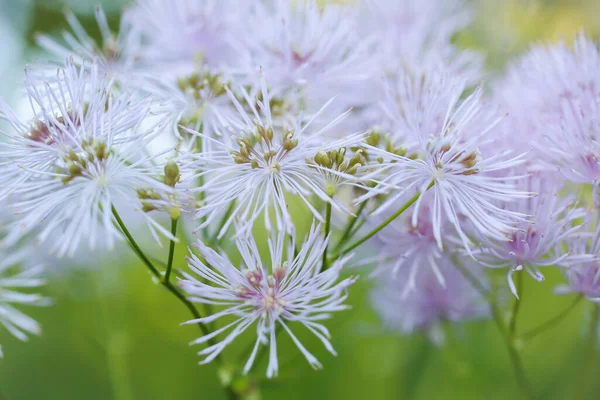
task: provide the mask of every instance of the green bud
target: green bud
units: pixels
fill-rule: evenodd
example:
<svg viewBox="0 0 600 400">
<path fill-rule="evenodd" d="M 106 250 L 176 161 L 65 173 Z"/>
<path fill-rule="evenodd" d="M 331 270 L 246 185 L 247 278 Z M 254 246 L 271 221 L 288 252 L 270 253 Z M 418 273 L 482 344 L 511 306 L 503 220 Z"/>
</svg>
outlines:
<svg viewBox="0 0 600 400">
<path fill-rule="evenodd" d="M 251 164 L 252 169 L 255 169 L 259 167 L 258 160 L 256 159 L 252 159 Z"/>
<path fill-rule="evenodd" d="M 97 158 L 101 161 L 105 159 L 108 155 L 108 150 L 106 145 L 104 142 L 100 142 L 95 145 L 95 154 Z"/>
<path fill-rule="evenodd" d="M 178 165 L 173 161 L 169 161 L 164 168 L 164 182 L 169 186 L 173 187 L 179 182 L 180 178 L 180 173 Z"/>
</svg>

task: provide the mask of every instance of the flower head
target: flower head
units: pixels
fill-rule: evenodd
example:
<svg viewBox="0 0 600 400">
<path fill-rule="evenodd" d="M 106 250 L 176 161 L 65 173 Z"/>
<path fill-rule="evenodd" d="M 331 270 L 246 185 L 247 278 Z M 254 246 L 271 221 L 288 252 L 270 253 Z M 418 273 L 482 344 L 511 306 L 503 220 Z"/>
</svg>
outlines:
<svg viewBox="0 0 600 400">
<path fill-rule="evenodd" d="M 320 271 L 322 255 L 326 248 L 328 239 L 322 237 L 319 226 L 313 225 L 308 236 L 295 256 L 295 244 L 293 239 L 286 245 L 286 235 L 284 231 L 270 236 L 269 241 L 270 264 L 263 262 L 256 243 L 252 236 L 238 237 L 237 247 L 243 261 L 239 268 L 233 265 L 224 255 L 220 255 L 200 242 L 196 245 L 206 262 L 193 255 L 187 259 L 193 273 L 202 279 L 197 279 L 191 274 L 185 274 L 185 279 L 181 283 L 183 290 L 189 294 L 191 301 L 222 306 L 223 310 L 207 317 L 191 321 L 187 323 L 207 323 L 225 316 L 236 316 L 235 321 L 191 343 L 196 344 L 203 343 L 222 333 L 230 330 L 224 339 L 200 352 L 199 355 L 206 355 L 203 364 L 212 361 L 238 336 L 256 322 L 256 344 L 243 370 L 247 373 L 251 369 L 260 346 L 269 345 L 269 362 L 267 372 L 269 378 L 276 376 L 278 371 L 276 332 L 277 326 L 281 326 L 290 336 L 294 343 L 314 368 L 320 368 L 321 364 L 302 344 L 289 327 L 289 323 L 297 322 L 314 334 L 333 355 L 335 352 L 329 340 L 329 332 L 319 321 L 329 318 L 332 313 L 349 308 L 343 304 L 347 297 L 346 290 L 355 280 L 350 278 L 339 281 L 340 272 L 350 257 L 337 259 L 327 271 Z"/>
<path fill-rule="evenodd" d="M 228 43 L 228 38 L 236 34 L 247 15 L 250 2 L 231 0 L 138 0 L 128 12 L 128 16 L 133 26 L 142 35 L 143 45 L 140 50 L 140 57 L 145 64 L 180 67 L 182 65 L 193 65 L 199 60 L 212 66 L 217 66 L 221 63 L 228 61 L 233 54 Z"/>
<path fill-rule="evenodd" d="M 95 13 L 96 19 L 101 35 L 101 39 L 99 43 L 90 37 L 75 15 L 70 11 L 66 13 L 66 18 L 72 32 L 67 31 L 63 33 L 64 45 L 46 35 L 39 35 L 37 41 L 43 48 L 61 59 L 74 59 L 78 64 L 94 62 L 103 73 L 114 74 L 123 82 L 127 81 L 126 77 L 132 77 L 131 72 L 133 68 L 138 66 L 138 49 L 140 45 L 140 38 L 133 28 L 126 13 L 121 20 L 118 34 L 114 34 L 110 28 L 105 14 L 102 8 L 98 6 Z"/>
<path fill-rule="evenodd" d="M 579 230 L 578 221 L 586 215 L 585 211 L 576 206 L 572 197 L 560 198 L 557 192 L 557 187 L 547 175 L 528 176 L 526 190 L 535 192 L 537 197 L 518 200 L 507 205 L 511 209 L 531 216 L 529 221 L 518 223 L 510 241 L 483 241 L 479 250 L 474 250 L 473 254 L 482 265 L 492 268 L 508 268 L 508 283 L 514 295 L 518 296 L 516 288 L 511 278 L 513 273 L 525 269 L 536 281 L 543 281 L 544 277 L 538 267 L 555 266 L 570 255 L 564 248 Z"/>
<path fill-rule="evenodd" d="M 199 172 L 188 179 L 204 176 L 204 184 L 194 190 L 204 191 L 206 195 L 205 203 L 199 207 L 197 218 L 207 218 L 202 227 L 208 224 L 221 212 L 234 203 L 235 207 L 219 235 L 223 235 L 236 218 L 241 220 L 248 229 L 263 211 L 266 225 L 270 230 L 273 212 L 277 228 L 291 232 L 294 226 L 286 202 L 286 194 L 298 195 L 318 219 L 322 220 L 320 213 L 311 204 L 309 197 L 313 195 L 331 204 L 337 210 L 346 210 L 345 206 L 329 192 L 322 172 L 326 171 L 346 179 L 353 179 L 349 169 L 340 170 L 347 157 L 338 165 L 318 163 L 323 158 L 318 155 L 360 144 L 361 135 L 350 135 L 340 140 L 330 140 L 324 134 L 344 118 L 345 114 L 332 121 L 322 129 L 313 130 L 311 125 L 319 113 L 306 123 L 300 116 L 294 126 L 279 126 L 271 112 L 270 96 L 263 78 L 260 100 L 251 97 L 244 89 L 240 90 L 246 102 L 245 108 L 232 92 L 227 91 L 240 116 L 230 120 L 218 132 L 220 136 L 219 140 L 212 140 L 212 150 L 188 156 L 187 168 Z M 203 134 L 195 133 L 205 138 Z"/>
<path fill-rule="evenodd" d="M 524 162 L 522 156 L 512 157 L 513 150 L 502 151 L 487 157 L 484 150 L 493 137 L 493 131 L 499 120 L 483 108 L 479 89 L 462 101 L 460 99 L 464 92 L 464 81 L 430 80 L 444 85 L 432 85 L 393 99 L 394 108 L 389 109 L 397 121 L 394 125 L 405 128 L 393 136 L 404 139 L 383 148 L 367 144 L 366 151 L 373 162 L 369 165 L 376 171 L 370 176 L 379 184 L 357 200 L 362 201 L 383 194 L 388 198 L 377 208 L 376 213 L 383 212 L 391 207 L 397 208 L 417 192 L 422 193 L 414 206 L 411 223 L 416 226 L 422 202 L 430 197 L 433 237 L 442 249 L 442 226 L 447 222 L 452 226 L 469 252 L 471 240 L 465 231 L 467 225 L 476 234 L 499 240 L 510 240 L 510 234 L 516 230 L 514 222 L 526 220 L 524 214 L 498 207 L 495 202 L 528 197 L 528 193 L 519 191 L 510 182 L 519 177 L 512 176 L 510 169 Z M 423 98 L 418 93 L 426 93 Z"/>
<path fill-rule="evenodd" d="M 285 0 L 276 0 L 267 4 L 258 3 L 248 18 L 246 28 L 249 32 L 238 37 L 233 41 L 239 58 L 233 68 L 240 75 L 240 79 L 253 80 L 259 66 L 269 78 L 273 93 L 278 96 L 294 98 L 301 109 L 306 109 L 312 112 L 324 102 L 337 95 L 343 100 L 354 92 L 359 84 L 369 78 L 373 71 L 374 64 L 366 51 L 372 40 L 359 36 L 355 24 L 357 17 L 355 7 L 330 4 L 321 7 L 316 0 L 303 0 L 295 3 Z"/>
<path fill-rule="evenodd" d="M 392 277 L 391 271 L 379 277 L 371 296 L 373 304 L 386 326 L 404 333 L 410 333 L 419 331 L 427 333 L 435 343 L 441 344 L 444 340 L 441 324 L 445 322 L 457 322 L 488 316 L 489 308 L 484 298 L 458 270 L 449 257 L 445 256 L 439 260 L 439 272 L 443 275 L 445 283 L 442 285 L 433 270 L 416 264 L 413 269 L 417 271 L 413 278 L 415 289 L 407 293 L 403 291 L 404 280 L 400 277 Z M 485 277 L 476 264 L 466 266 L 477 276 Z"/>
<path fill-rule="evenodd" d="M 567 281 L 567 285 L 561 285 L 556 288 L 556 292 L 560 294 L 574 293 L 579 293 L 588 299 L 595 302 L 600 302 L 600 223 L 600 217 L 596 209 L 596 215 L 594 219 L 588 219 L 585 224 L 581 225 L 579 235 L 570 239 L 569 244 L 571 251 L 568 257 L 561 262 L 562 269 Z"/>
<path fill-rule="evenodd" d="M 44 285 L 44 280 L 40 278 L 43 269 L 41 265 L 27 267 L 23 266 L 24 261 L 31 255 L 32 247 L 26 246 L 18 250 L 13 248 L 10 252 L 3 248 L 0 264 L 0 324 L 19 340 L 28 341 L 28 335 L 41 335 L 41 328 L 37 321 L 18 310 L 15 306 L 46 306 L 50 304 L 50 299 L 37 294 L 21 292 Z M 2 351 L 0 346 L 0 358 L 2 355 Z"/>
<path fill-rule="evenodd" d="M 13 194 L 16 199 L 10 206 L 18 213 L 13 229 L 6 238 L 7 243 L 16 241 L 21 235 L 35 230 L 40 241 L 49 241 L 59 256 L 66 254 L 72 255 L 80 243 L 86 239 L 93 249 L 100 235 L 105 237 L 110 247 L 121 234 L 113 224 L 112 209 L 116 204 L 123 204 L 140 212 L 169 207 L 168 197 L 173 188 L 162 181 L 163 167 L 151 162 L 155 157 L 148 156 L 143 152 L 155 134 L 154 126 L 147 130 L 139 128 L 148 115 L 150 103 L 146 101 L 135 101 L 126 93 L 117 95 L 111 90 L 112 82 L 99 73 L 97 63 L 88 68 L 70 63 L 64 68 L 59 70 L 55 81 L 39 83 L 27 79 L 27 89 L 34 118 L 31 124 L 23 123 L 8 108 L 3 108 L 2 115 L 14 128 L 12 132 L 2 132 L 7 139 L 0 144 L 0 155 L 3 160 L 0 170 L 0 175 L 7 184 L 3 195 Z M 146 213 L 143 213 L 147 224 L 158 241 L 157 231 L 172 236 Z"/>
</svg>

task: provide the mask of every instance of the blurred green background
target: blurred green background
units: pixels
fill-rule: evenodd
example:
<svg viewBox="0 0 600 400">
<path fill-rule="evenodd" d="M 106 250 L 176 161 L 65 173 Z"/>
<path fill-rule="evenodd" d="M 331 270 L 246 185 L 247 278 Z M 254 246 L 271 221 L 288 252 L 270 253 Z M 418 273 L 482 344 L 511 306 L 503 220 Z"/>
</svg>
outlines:
<svg viewBox="0 0 600 400">
<path fill-rule="evenodd" d="M 197 366 L 199 346 L 190 347 L 186 344 L 199 335 L 196 326 L 178 326 L 189 317 L 185 309 L 160 287 L 153 284 L 148 273 L 134 258 L 125 253 L 106 262 L 94 254 L 80 257 L 76 265 L 55 265 L 45 292 L 56 300 L 54 307 L 25 310 L 44 325 L 43 335 L 23 344 L 0 330 L 0 339 L 6 356 L 0 362 L 0 400 L 58 399 L 121 400 L 144 399 L 226 399 L 217 381 L 215 365 Z M 262 399 L 510 399 L 519 397 L 506 350 L 494 325 L 486 320 L 447 328 L 447 345 L 438 349 L 418 335 L 404 336 L 382 330 L 368 303 L 368 282 L 364 279 L 350 291 L 353 310 L 342 313 L 328 323 L 339 357 L 329 355 L 315 337 L 300 334 L 302 341 L 323 363 L 324 371 L 312 371 L 286 335 L 280 335 L 280 379 L 262 384 Z M 486 53 L 490 76 L 500 72 L 508 59 L 525 50 L 531 41 L 569 38 L 582 29 L 595 36 L 600 27 L 600 2 L 592 0 L 566 1 L 474 1 L 477 12 L 475 23 L 455 39 L 463 45 Z M 21 82 L 23 64 L 47 57 L 35 48 L 34 34 L 41 31 L 57 35 L 66 26 L 62 12 L 67 7 L 75 11 L 94 36 L 98 34 L 93 15 L 95 0 L 0 0 L 0 92 L 14 103 L 16 86 Z M 580 382 L 589 318 L 590 304 L 582 302 L 560 326 L 524 345 L 522 351 L 526 369 L 540 399 L 571 399 Z M 546 269 L 547 281 L 541 284 L 526 278 L 519 329 L 528 330 L 570 305 L 572 298 L 553 296 L 552 289 L 562 278 L 559 271 Z M 115 27 L 125 0 L 107 0 L 101 2 Z M 225 359 L 232 362 L 252 339 L 247 335 L 225 351 Z M 264 376 L 266 358 L 254 370 L 257 377 Z M 184 251 L 182 246 L 177 253 L 177 266 L 182 268 Z M 599 393 L 600 384 L 598 380 L 592 393 Z M 503 284 L 504 277 L 498 274 L 497 279 Z M 598 366 L 594 365 L 594 377 L 598 374 Z"/>
</svg>

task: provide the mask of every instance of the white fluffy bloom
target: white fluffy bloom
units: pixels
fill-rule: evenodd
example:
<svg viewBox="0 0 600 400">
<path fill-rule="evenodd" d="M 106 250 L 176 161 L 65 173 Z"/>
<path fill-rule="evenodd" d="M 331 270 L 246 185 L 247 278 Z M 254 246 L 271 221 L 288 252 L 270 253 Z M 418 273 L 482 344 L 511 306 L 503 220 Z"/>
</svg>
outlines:
<svg viewBox="0 0 600 400">
<path fill-rule="evenodd" d="M 421 268 L 423 265 L 415 265 L 416 274 L 413 278 L 415 290 L 403 294 L 403 280 L 398 277 L 394 278 L 391 271 L 379 277 L 371 296 L 374 308 L 381 317 L 385 326 L 407 334 L 417 331 L 425 332 L 435 344 L 442 344 L 444 340 L 443 332 L 440 326 L 445 322 L 454 323 L 489 316 L 489 307 L 485 299 L 460 272 L 452 263 L 451 257 L 445 256 L 438 261 L 439 266 L 439 273 L 443 276 L 444 284 L 440 284 L 439 277 L 429 268 Z M 477 265 L 472 263 L 465 266 L 486 285 L 485 276 Z"/>
<path fill-rule="evenodd" d="M 524 56 L 511 65 L 505 77 L 495 84 L 495 99 L 511 115 L 506 130 L 507 141 L 513 146 L 532 148 L 536 151 L 530 158 L 531 165 L 536 168 L 556 170 L 557 163 L 566 177 L 577 182 L 598 183 L 600 178 L 600 147 L 598 143 L 600 111 L 598 105 L 600 101 L 600 52 L 597 44 L 582 35 L 575 40 L 574 46 L 563 42 L 553 45 L 536 45 Z"/>
<path fill-rule="evenodd" d="M 138 50 L 140 45 L 140 37 L 133 28 L 126 13 L 121 20 L 118 34 L 113 33 L 110 28 L 104 11 L 98 5 L 95 14 L 101 37 L 100 42 L 96 42 L 86 31 L 73 13 L 69 11 L 65 15 L 71 30 L 62 33 L 64 44 L 59 42 L 47 35 L 38 36 L 37 41 L 41 47 L 63 60 L 71 58 L 80 63 L 95 61 L 103 73 L 114 74 L 124 83 L 132 75 L 132 70 L 139 66 Z"/>
<path fill-rule="evenodd" d="M 560 198 L 557 192 L 557 186 L 546 176 L 527 177 L 527 190 L 538 194 L 533 198 L 521 199 L 506 205 L 508 208 L 530 216 L 530 221 L 520 222 L 509 241 L 484 241 L 480 249 L 474 250 L 473 254 L 482 265 L 492 268 L 508 268 L 507 278 L 510 288 L 514 295 L 518 297 L 517 291 L 512 279 L 512 274 L 517 271 L 526 270 L 536 281 L 543 281 L 544 277 L 538 267 L 559 265 L 569 254 L 565 247 L 579 229 L 578 221 L 586 215 L 585 211 L 575 206 L 574 202 L 572 197 Z"/>
<path fill-rule="evenodd" d="M 398 92 L 406 95 L 392 97 L 389 114 L 394 117 L 398 133 L 392 136 L 403 138 L 398 149 L 383 149 L 373 146 L 366 146 L 369 157 L 381 161 L 372 165 L 378 186 L 357 200 L 363 201 L 381 194 L 388 194 L 387 199 L 376 209 L 377 214 L 392 207 L 396 209 L 417 191 L 424 193 L 417 201 L 413 210 L 412 222 L 416 227 L 423 200 L 429 198 L 433 235 L 438 244 L 442 248 L 442 226 L 448 221 L 454 228 L 466 248 L 470 251 L 471 240 L 463 227 L 467 225 L 478 235 L 497 240 L 510 240 L 510 234 L 516 230 L 515 222 L 525 220 L 525 215 L 499 207 L 494 203 L 528 197 L 527 193 L 518 190 L 509 182 L 519 177 L 510 176 L 510 169 L 522 163 L 523 157 L 512 157 L 513 150 L 501 151 L 486 157 L 481 150 L 493 139 L 493 131 L 499 120 L 485 109 L 481 100 L 482 93 L 479 89 L 462 101 L 464 81 L 429 80 L 437 84 L 421 87 L 421 80 L 415 81 L 409 77 L 401 83 Z M 404 90 L 407 84 L 419 90 Z M 415 157 L 406 156 L 407 151 L 414 153 Z"/>
<path fill-rule="evenodd" d="M 375 64 L 368 54 L 367 50 L 372 41 L 358 35 L 355 22 L 357 18 L 356 7 L 331 4 L 320 6 L 316 0 L 302 0 L 298 2 L 283 0 L 276 0 L 265 4 L 258 2 L 253 12 L 249 14 L 245 27 L 248 31 L 241 34 L 233 42 L 238 56 L 233 68 L 242 78 L 251 81 L 259 67 L 264 71 L 276 96 L 290 96 L 298 102 L 300 108 L 315 111 L 321 104 L 334 96 L 340 95 L 341 100 L 353 104 L 360 99 L 353 95 L 361 82 L 365 82 L 373 73 Z"/>
<path fill-rule="evenodd" d="M 44 285 L 44 280 L 39 277 L 42 271 L 42 266 L 34 266 L 27 268 L 21 268 L 26 258 L 31 257 L 30 251 L 34 251 L 31 247 L 25 246 L 19 250 L 11 249 L 11 251 L 2 249 L 0 265 L 0 324 L 19 340 L 28 341 L 28 335 L 41 335 L 41 328 L 37 321 L 18 310 L 15 306 L 46 306 L 50 304 L 50 299 L 37 294 L 23 292 Z M 0 346 L 0 358 L 2 355 L 2 350 Z"/>
<path fill-rule="evenodd" d="M 256 243 L 252 236 L 238 238 L 237 247 L 243 261 L 239 268 L 233 265 L 224 255 L 220 255 L 200 242 L 197 246 L 205 262 L 195 256 L 188 257 L 189 267 L 200 279 L 186 273 L 181 285 L 182 289 L 189 294 L 192 301 L 220 306 L 223 310 L 207 317 L 191 321 L 187 323 L 208 323 L 225 316 L 234 316 L 235 320 L 221 328 L 192 342 L 194 344 L 204 343 L 224 332 L 228 332 L 226 337 L 217 343 L 203 350 L 198 354 L 207 356 L 202 363 L 211 362 L 228 345 L 253 324 L 257 323 L 256 332 L 257 336 L 254 348 L 244 368 L 245 374 L 250 370 L 261 345 L 267 345 L 269 350 L 268 377 L 275 377 L 278 372 L 276 330 L 279 325 L 286 331 L 313 368 L 320 368 L 321 364 L 302 344 L 287 324 L 297 322 L 314 334 L 332 354 L 336 354 L 329 340 L 329 331 L 319 322 L 331 317 L 331 313 L 349 308 L 344 303 L 347 296 L 346 290 L 356 279 L 350 278 L 339 281 L 340 274 L 349 257 L 337 259 L 327 271 L 320 271 L 322 255 L 329 241 L 320 234 L 320 227 L 314 225 L 295 257 L 295 244 L 293 239 L 286 244 L 286 233 L 281 231 L 269 239 L 270 265 L 262 260 Z"/>
<path fill-rule="evenodd" d="M 265 225 L 271 230 L 273 215 L 277 228 L 292 232 L 294 227 L 286 202 L 286 194 L 298 195 L 318 220 L 323 220 L 318 210 L 311 204 L 310 197 L 314 195 L 323 201 L 328 202 L 338 211 L 347 209 L 339 199 L 327 192 L 324 170 L 349 180 L 354 178 L 343 171 L 318 166 L 311 161 L 320 153 L 356 145 L 360 143 L 362 136 L 353 134 L 336 141 L 326 139 L 325 134 L 344 118 L 344 114 L 332 121 L 322 129 L 312 130 L 312 123 L 319 113 L 305 124 L 300 116 L 294 127 L 280 127 L 275 124 L 270 105 L 270 96 L 263 78 L 261 100 L 251 98 L 244 89 L 239 89 L 247 103 L 246 109 L 229 90 L 228 95 L 238 111 L 239 117 L 231 120 L 220 129 L 221 139 L 212 141 L 212 150 L 188 155 L 187 169 L 200 172 L 187 178 L 195 180 L 199 176 L 204 177 L 204 184 L 191 191 L 204 191 L 206 204 L 201 205 L 197 213 L 197 218 L 207 218 L 200 228 L 206 226 L 233 203 L 235 207 L 219 234 L 220 238 L 236 218 L 245 223 L 245 228 L 250 228 L 259 215 L 264 212 Z"/>
<path fill-rule="evenodd" d="M 145 64 L 166 66 L 171 65 L 179 68 L 182 64 L 193 65 L 196 61 L 201 60 L 214 67 L 229 60 L 233 55 L 227 39 L 238 31 L 247 16 L 250 2 L 233 0 L 138 0 L 128 12 L 128 16 L 136 30 L 142 35 L 143 41 L 140 56 Z"/>
<path fill-rule="evenodd" d="M 6 184 L 3 195 L 12 194 L 15 199 L 10 206 L 18 213 L 13 229 L 5 240 L 9 243 L 17 240 L 21 234 L 35 231 L 40 241 L 50 242 L 58 255 L 73 254 L 81 242 L 87 240 L 92 249 L 102 234 L 109 247 L 122 235 L 114 225 L 111 210 L 115 203 L 124 204 L 135 210 L 150 210 L 168 206 L 166 199 L 172 189 L 161 180 L 162 168 L 152 163 L 154 158 L 146 155 L 143 150 L 153 138 L 154 131 L 139 128 L 148 115 L 150 101 L 137 102 L 127 94 L 116 95 L 112 91 L 112 82 L 99 72 L 97 64 L 79 68 L 70 62 L 64 69 L 60 69 L 54 81 L 38 83 L 29 78 L 25 81 L 34 118 L 31 123 L 24 123 L 9 109 L 3 105 L 0 116 L 9 122 L 13 129 L 2 133 L 7 140 L 0 144 L 0 175 Z M 148 213 L 144 213 L 145 219 L 156 239 L 157 230 L 170 237 L 170 233 L 151 218 Z"/>
</svg>

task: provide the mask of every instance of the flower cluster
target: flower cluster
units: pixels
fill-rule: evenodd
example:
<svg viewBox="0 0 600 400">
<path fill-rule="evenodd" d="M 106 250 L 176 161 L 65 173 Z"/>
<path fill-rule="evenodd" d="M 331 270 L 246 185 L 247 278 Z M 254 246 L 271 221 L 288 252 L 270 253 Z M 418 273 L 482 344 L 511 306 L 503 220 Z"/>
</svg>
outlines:
<svg viewBox="0 0 600 400">
<path fill-rule="evenodd" d="M 95 43 L 71 13 L 67 17 L 71 29 L 61 41 L 42 35 L 38 42 L 65 63 L 36 64 L 26 68 L 25 85 L 29 115 L 20 115 L 1 102 L 0 118 L 6 122 L 0 149 L 0 198 L 14 213 L 0 242 L 13 247 L 34 239 L 55 255 L 72 257 L 87 241 L 89 251 L 112 250 L 117 242 L 126 240 L 157 280 L 195 313 L 189 324 L 199 325 L 204 333 L 192 344 L 205 344 L 202 363 L 220 359 L 225 348 L 245 332 L 253 332 L 252 349 L 239 373 L 249 373 L 266 347 L 269 355 L 267 377 L 278 376 L 278 333 L 283 328 L 312 367 L 322 366 L 293 331 L 295 325 L 315 335 L 330 353 L 335 354 L 325 320 L 347 308 L 348 291 L 360 271 L 348 274 L 350 262 L 369 266 L 373 304 L 385 326 L 406 333 L 426 331 L 435 342 L 442 343 L 442 324 L 498 315 L 503 289 L 491 284 L 486 269 L 504 269 L 509 282 L 503 284 L 518 297 L 524 271 L 540 283 L 545 278 L 540 268 L 561 267 L 571 291 L 597 302 L 600 297 L 599 231 L 600 133 L 600 54 L 597 44 L 581 35 L 574 45 L 538 46 L 511 66 L 505 76 L 493 81 L 488 94 L 481 83 L 481 56 L 457 47 L 451 38 L 470 22 L 472 12 L 464 1 L 365 0 L 343 5 L 315 1 L 139 0 L 124 12 L 119 32 L 112 32 L 101 9 L 96 12 L 102 42 Z M 43 297 L 0 291 L 0 322 L 19 338 L 39 331 L 37 324 L 7 303 L 44 304 Z M 164 265 L 152 261 L 135 239 L 141 232 L 127 228 L 140 220 L 157 243 L 169 242 L 169 261 Z M 198 238 L 189 248 L 187 273 L 172 268 L 179 221 Z M 41 284 L 35 267 L 0 280 L 2 287 L 35 287 Z M 26 250 L 0 266 L 27 263 Z M 241 262 L 226 252 L 234 240 Z M 594 195 L 572 195 L 573 187 L 585 194 L 587 184 Z M 296 239 L 311 225 L 304 241 Z"/>
</svg>

